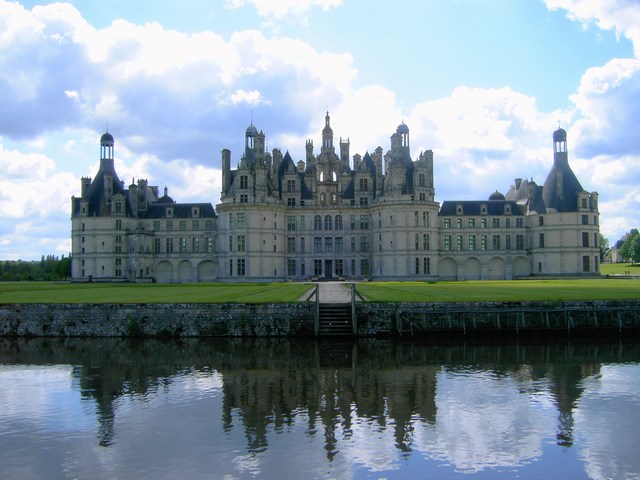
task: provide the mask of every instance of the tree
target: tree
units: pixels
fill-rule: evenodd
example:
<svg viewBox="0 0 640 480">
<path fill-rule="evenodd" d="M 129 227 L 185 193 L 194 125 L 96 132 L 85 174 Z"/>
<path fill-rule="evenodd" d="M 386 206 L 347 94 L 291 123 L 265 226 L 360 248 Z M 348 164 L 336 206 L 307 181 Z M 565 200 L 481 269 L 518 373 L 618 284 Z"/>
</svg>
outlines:
<svg viewBox="0 0 640 480">
<path fill-rule="evenodd" d="M 623 244 L 620 249 L 620 253 L 623 259 L 631 259 L 632 265 L 636 259 L 640 258 L 640 255 L 634 255 L 633 244 L 635 238 L 639 236 L 639 233 L 637 229 L 631 229 L 629 233 L 625 235 L 625 240 Z"/>
<path fill-rule="evenodd" d="M 600 261 L 603 261 L 606 254 L 609 250 L 610 249 L 609 240 L 600 233 L 599 234 L 599 241 L 600 257 Z"/>
<path fill-rule="evenodd" d="M 631 242 L 630 252 L 631 260 L 632 258 L 632 263 L 637 260 L 640 259 L 640 234 L 636 234 Z"/>
</svg>

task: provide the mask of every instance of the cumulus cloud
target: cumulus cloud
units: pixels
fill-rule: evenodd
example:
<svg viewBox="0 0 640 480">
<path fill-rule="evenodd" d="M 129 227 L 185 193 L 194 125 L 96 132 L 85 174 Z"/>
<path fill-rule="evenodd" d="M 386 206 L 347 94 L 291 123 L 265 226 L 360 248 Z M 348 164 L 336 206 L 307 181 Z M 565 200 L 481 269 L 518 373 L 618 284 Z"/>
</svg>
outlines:
<svg viewBox="0 0 640 480">
<path fill-rule="evenodd" d="M 337 7 L 342 4 L 342 0 L 227 0 L 226 6 L 233 9 L 243 7 L 246 5 L 252 5 L 255 9 L 258 15 L 266 19 L 268 24 L 275 25 L 275 22 L 287 18 L 301 23 L 306 25 L 308 21 L 308 17 L 313 8 L 318 8 L 325 10 Z"/>
</svg>

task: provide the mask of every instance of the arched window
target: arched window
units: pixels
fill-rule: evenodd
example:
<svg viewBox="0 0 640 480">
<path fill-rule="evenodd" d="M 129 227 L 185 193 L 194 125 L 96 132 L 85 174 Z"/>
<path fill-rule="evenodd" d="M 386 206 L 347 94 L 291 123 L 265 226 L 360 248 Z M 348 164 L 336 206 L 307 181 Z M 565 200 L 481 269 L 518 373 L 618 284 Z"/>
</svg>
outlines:
<svg viewBox="0 0 640 480">
<path fill-rule="evenodd" d="M 342 216 L 338 214 L 335 218 L 335 230 L 341 231 L 343 227 Z"/>
<path fill-rule="evenodd" d="M 314 220 L 314 230 L 322 230 L 322 223 L 321 216 L 319 215 L 315 215 Z"/>
<path fill-rule="evenodd" d="M 330 215 L 326 215 L 324 219 L 324 229 L 328 231 L 333 229 L 332 224 L 332 219 Z"/>
</svg>

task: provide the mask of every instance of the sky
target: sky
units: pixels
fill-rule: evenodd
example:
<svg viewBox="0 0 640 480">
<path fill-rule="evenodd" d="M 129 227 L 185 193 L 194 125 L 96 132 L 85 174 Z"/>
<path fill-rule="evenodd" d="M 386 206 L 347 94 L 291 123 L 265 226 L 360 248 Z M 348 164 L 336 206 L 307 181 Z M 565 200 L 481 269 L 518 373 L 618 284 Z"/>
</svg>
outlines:
<svg viewBox="0 0 640 480">
<path fill-rule="evenodd" d="M 96 176 L 99 164 L 99 138 L 107 129 L 115 138 L 115 170 L 126 185 L 140 178 L 164 189 L 178 202 L 220 202 L 222 148 L 232 150 L 232 169 L 240 160 L 246 127 L 252 123 L 266 134 L 268 149 L 288 150 L 295 162 L 305 157 L 305 140 L 312 139 L 318 151 L 327 110 L 336 139 L 349 138 L 351 155 L 390 149 L 390 137 L 401 122 L 408 124 L 413 159 L 423 150 L 433 149 L 436 200 L 481 200 L 497 190 L 505 194 L 517 177 L 543 184 L 553 162 L 552 133 L 560 126 L 567 131 L 569 162 L 585 190 L 598 192 L 602 233 L 612 244 L 632 228 L 640 226 L 640 3 L 633 0 L 378 0 L 136 0 L 49 2 L 0 0 L 0 259 L 38 259 L 43 255 L 70 254 L 70 198 L 80 195 L 80 178 Z"/>
</svg>

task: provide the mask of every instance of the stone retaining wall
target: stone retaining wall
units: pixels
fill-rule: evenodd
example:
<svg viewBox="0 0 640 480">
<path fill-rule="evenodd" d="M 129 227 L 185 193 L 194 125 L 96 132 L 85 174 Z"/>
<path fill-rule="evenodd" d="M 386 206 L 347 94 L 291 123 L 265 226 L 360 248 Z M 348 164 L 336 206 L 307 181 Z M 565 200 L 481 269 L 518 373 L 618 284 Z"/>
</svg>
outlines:
<svg viewBox="0 0 640 480">
<path fill-rule="evenodd" d="M 315 302 L 253 305 L 225 304 L 0 304 L 0 336 L 93 337 L 153 336 L 195 337 L 205 336 L 258 337 L 314 336 L 315 316 Z M 603 331 L 615 332 L 640 331 L 640 301 L 538 302 L 411 303 L 392 303 L 388 304 L 356 303 L 357 335 L 364 336 L 427 335 L 436 332 L 471 334 L 475 332 L 501 332 L 505 333 Z"/>
</svg>

